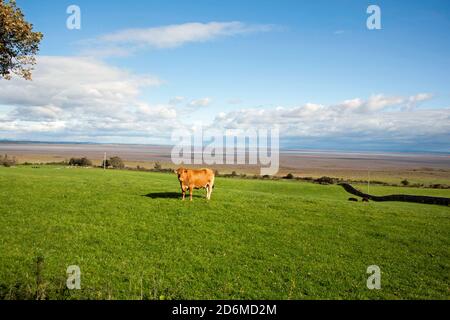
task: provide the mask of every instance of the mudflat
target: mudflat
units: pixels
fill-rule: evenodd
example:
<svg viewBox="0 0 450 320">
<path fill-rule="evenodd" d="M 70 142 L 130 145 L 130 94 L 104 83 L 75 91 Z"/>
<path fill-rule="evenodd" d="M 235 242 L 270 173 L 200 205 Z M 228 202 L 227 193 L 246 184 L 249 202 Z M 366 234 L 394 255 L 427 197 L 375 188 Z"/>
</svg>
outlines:
<svg viewBox="0 0 450 320">
<path fill-rule="evenodd" d="M 312 177 L 329 176 L 347 179 L 376 180 L 391 182 L 400 182 L 403 178 L 415 182 L 450 184 L 450 154 L 439 153 L 359 152 L 350 152 L 319 150 L 281 150 L 280 155 L 280 168 L 278 175 L 284 175 L 288 173 L 303 177 Z M 106 151 L 107 157 L 118 156 L 122 158 L 128 167 L 135 167 L 152 168 L 155 162 L 159 162 L 165 167 L 176 167 L 171 160 L 171 154 L 172 146 L 120 144 L 62 144 L 40 143 L 0 143 L 0 154 L 16 157 L 19 163 L 29 162 L 36 163 L 60 162 L 75 157 L 86 157 L 90 159 L 96 164 L 100 164 Z M 259 174 L 259 166 L 224 164 L 224 165 L 211 166 L 223 173 L 235 171 L 239 173 L 254 174 Z"/>
</svg>

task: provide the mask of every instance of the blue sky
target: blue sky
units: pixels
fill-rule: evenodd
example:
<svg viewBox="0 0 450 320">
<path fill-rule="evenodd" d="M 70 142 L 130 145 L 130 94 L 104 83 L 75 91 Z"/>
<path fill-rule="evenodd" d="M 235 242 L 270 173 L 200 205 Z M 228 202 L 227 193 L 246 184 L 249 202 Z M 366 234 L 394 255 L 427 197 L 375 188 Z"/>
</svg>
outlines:
<svg viewBox="0 0 450 320">
<path fill-rule="evenodd" d="M 4 124 L 0 131 L 6 139 L 31 139 L 110 142 L 165 143 L 173 128 L 200 124 L 204 126 L 246 128 L 279 124 L 283 146 L 338 149 L 372 149 L 406 151 L 450 151 L 450 126 L 450 3 L 446 1 L 362 1 L 355 0 L 329 1 L 127 1 L 18 1 L 26 16 L 45 37 L 41 47 L 42 63 L 38 63 L 33 85 L 24 93 L 20 79 L 0 88 L 0 119 Z M 366 29 L 367 8 L 371 3 L 381 7 L 382 30 Z M 81 9 L 81 30 L 66 29 L 66 7 L 76 3 Z M 67 103 L 68 88 L 76 87 L 82 103 Z M 48 83 L 47 78 L 65 74 L 61 81 Z M 91 74 L 70 74 L 84 69 L 96 71 Z M 89 84 L 98 89 L 94 94 L 86 88 Z M 16 97 L 31 92 L 29 99 Z M 175 38 L 168 46 L 165 41 L 171 37 Z M 106 87 L 115 89 L 109 93 Z"/>
</svg>

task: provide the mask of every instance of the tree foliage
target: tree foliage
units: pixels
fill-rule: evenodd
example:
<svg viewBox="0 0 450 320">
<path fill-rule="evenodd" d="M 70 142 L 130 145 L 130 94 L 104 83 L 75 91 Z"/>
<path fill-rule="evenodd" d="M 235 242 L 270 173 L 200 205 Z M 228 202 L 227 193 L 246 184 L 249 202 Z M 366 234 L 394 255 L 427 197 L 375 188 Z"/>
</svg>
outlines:
<svg viewBox="0 0 450 320">
<path fill-rule="evenodd" d="M 116 156 L 109 158 L 103 161 L 101 166 L 107 168 L 121 169 L 125 168 L 125 165 L 123 161 L 120 157 Z"/>
<path fill-rule="evenodd" d="M 294 179 L 295 177 L 292 173 L 288 173 L 284 178 L 285 179 Z"/>
<path fill-rule="evenodd" d="M 109 159 L 109 165 L 116 169 L 122 169 L 126 166 L 125 165 L 123 161 L 120 157 L 114 156 Z"/>
<path fill-rule="evenodd" d="M 155 162 L 154 167 L 154 171 L 160 171 L 162 168 L 162 164 L 161 166 L 160 162 Z"/>
<path fill-rule="evenodd" d="M 0 0 L 0 77 L 9 80 L 15 74 L 31 81 L 31 73 L 36 62 L 35 56 L 39 49 L 39 44 L 43 37 L 42 33 L 33 31 L 33 25 L 26 21 L 22 12 L 17 6 L 15 0 Z"/>
<path fill-rule="evenodd" d="M 11 158 L 7 157 L 9 156 L 5 154 L 3 158 L 0 154 L 0 166 L 2 165 L 6 167 L 8 167 L 15 166 L 17 163 L 17 161 L 15 157 Z"/>
</svg>

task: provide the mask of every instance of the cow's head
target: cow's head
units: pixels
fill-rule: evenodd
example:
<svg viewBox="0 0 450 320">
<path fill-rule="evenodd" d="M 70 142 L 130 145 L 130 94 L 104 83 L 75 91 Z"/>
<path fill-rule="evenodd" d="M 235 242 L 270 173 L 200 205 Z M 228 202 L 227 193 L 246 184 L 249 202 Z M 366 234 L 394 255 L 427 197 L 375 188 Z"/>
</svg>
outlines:
<svg viewBox="0 0 450 320">
<path fill-rule="evenodd" d="M 178 178 L 178 180 L 182 182 L 184 179 L 185 181 L 185 177 L 187 173 L 187 169 L 183 168 L 179 168 L 174 172 L 177 174 Z"/>
</svg>

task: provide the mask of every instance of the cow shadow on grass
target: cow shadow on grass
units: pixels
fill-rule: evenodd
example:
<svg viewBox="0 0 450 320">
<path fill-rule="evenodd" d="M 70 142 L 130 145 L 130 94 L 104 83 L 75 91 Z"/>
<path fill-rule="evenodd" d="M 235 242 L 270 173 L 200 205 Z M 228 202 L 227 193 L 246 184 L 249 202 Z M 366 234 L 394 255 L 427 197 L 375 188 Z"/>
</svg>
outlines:
<svg viewBox="0 0 450 320">
<path fill-rule="evenodd" d="M 180 199 L 183 197 L 182 196 L 181 192 L 157 192 L 153 193 L 150 193 L 142 196 L 147 197 L 153 199 Z M 193 198 L 201 198 L 201 196 L 199 195 L 195 195 L 194 193 Z M 189 194 L 187 193 L 186 195 L 186 199 L 188 199 L 189 198 Z"/>
</svg>

